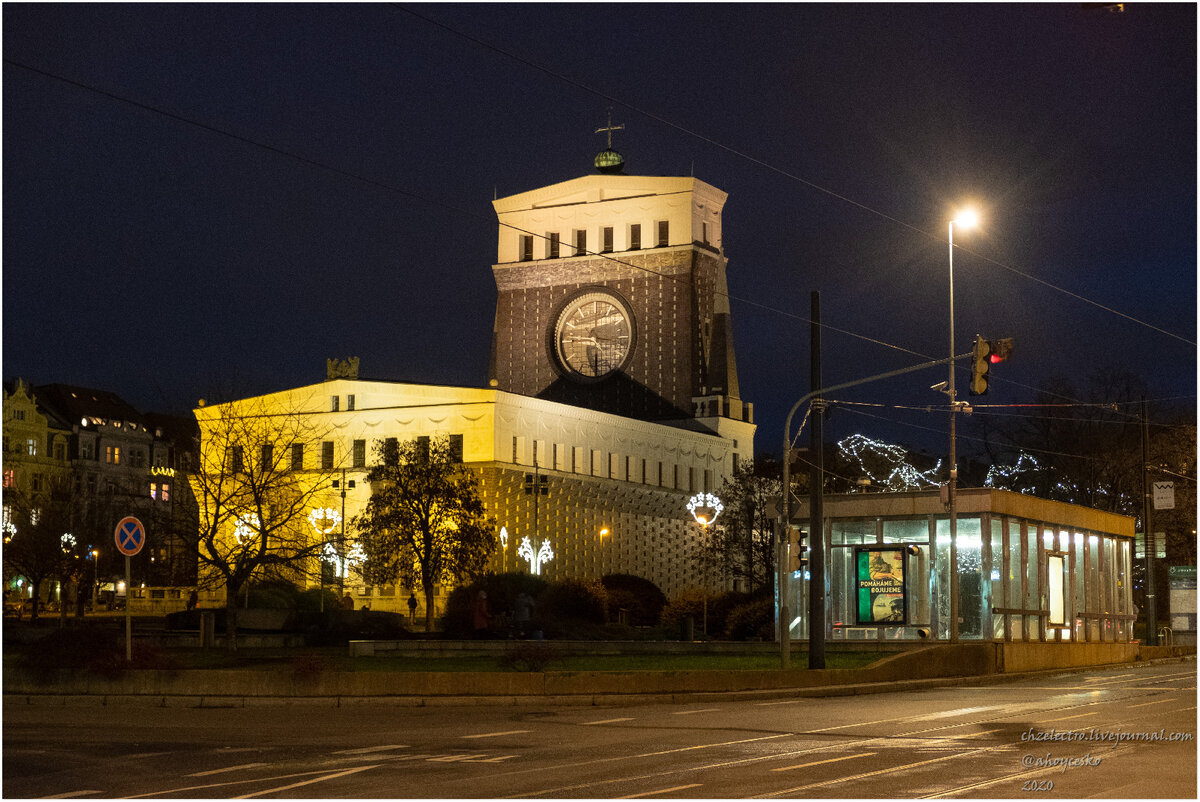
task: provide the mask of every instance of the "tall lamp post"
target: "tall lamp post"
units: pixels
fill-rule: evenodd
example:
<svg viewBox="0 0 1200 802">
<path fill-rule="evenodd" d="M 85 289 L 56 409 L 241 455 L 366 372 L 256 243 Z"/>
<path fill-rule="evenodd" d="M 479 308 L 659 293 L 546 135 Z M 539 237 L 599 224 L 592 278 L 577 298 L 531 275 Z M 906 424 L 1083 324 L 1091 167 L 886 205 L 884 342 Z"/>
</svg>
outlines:
<svg viewBox="0 0 1200 802">
<path fill-rule="evenodd" d="M 950 638 L 952 642 L 958 640 L 958 600 L 956 522 L 956 498 L 957 476 L 956 447 L 956 417 L 960 407 L 956 397 L 955 363 L 953 359 L 955 355 L 954 287 L 953 276 L 954 233 L 955 225 L 968 229 L 978 224 L 977 214 L 971 210 L 965 210 L 948 223 L 949 265 L 949 354 L 950 358 L 947 391 L 951 404 L 950 421 L 948 500 L 950 549 L 949 553 L 950 605 Z"/>
</svg>

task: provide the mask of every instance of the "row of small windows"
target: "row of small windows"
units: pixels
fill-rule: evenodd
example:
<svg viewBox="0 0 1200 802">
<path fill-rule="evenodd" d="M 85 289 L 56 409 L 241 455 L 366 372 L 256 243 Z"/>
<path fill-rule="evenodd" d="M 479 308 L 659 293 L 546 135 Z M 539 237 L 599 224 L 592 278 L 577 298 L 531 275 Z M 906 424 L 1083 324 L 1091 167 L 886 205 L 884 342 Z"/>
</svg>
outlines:
<svg viewBox="0 0 1200 802">
<path fill-rule="evenodd" d="M 354 394 L 348 394 L 346 397 L 346 411 L 354 411 L 356 408 L 356 400 Z M 332 412 L 336 412 L 340 411 L 340 396 L 335 395 L 330 397 L 331 399 L 330 409 Z"/>
<path fill-rule="evenodd" d="M 364 438 L 351 441 L 349 465 L 339 464 L 336 455 L 336 445 L 334 441 L 321 441 L 319 452 L 319 466 L 321 470 L 331 470 L 344 467 L 364 470 L 367 466 L 367 442 Z M 245 451 L 243 446 L 232 446 L 229 450 L 227 466 L 232 473 L 244 473 L 246 469 Z M 300 471 L 305 469 L 305 443 L 292 443 L 290 447 L 288 466 L 291 470 Z M 463 462 L 463 434 L 449 434 L 449 445 L 452 461 Z M 265 444 L 260 447 L 259 465 L 278 467 L 275 463 L 273 444 Z M 389 449 L 395 448 L 400 441 L 395 437 L 376 442 L 386 442 Z M 416 440 L 419 444 L 430 445 L 430 436 L 417 436 Z"/>
<path fill-rule="evenodd" d="M 533 465 L 560 471 L 634 482 L 690 492 L 711 492 L 714 482 L 714 475 L 711 469 L 698 470 L 693 467 L 625 455 L 558 443 L 550 443 L 548 454 L 546 441 L 534 440 L 533 445 Z M 522 465 L 526 438 L 514 435 L 512 443 L 512 463 Z"/>
<path fill-rule="evenodd" d="M 545 259 L 557 259 L 563 256 L 560 232 L 547 232 L 543 238 Z M 588 231 L 584 229 L 574 229 L 572 240 L 572 256 L 579 256 L 588 254 Z M 631 251 L 643 249 L 641 224 L 630 224 L 627 229 L 627 250 Z M 615 252 L 614 226 L 607 226 L 600 229 L 600 253 Z M 520 261 L 532 261 L 534 257 L 534 235 L 520 235 Z M 669 243 L 669 221 L 663 220 L 656 223 L 656 238 L 654 247 L 667 247 Z"/>
</svg>

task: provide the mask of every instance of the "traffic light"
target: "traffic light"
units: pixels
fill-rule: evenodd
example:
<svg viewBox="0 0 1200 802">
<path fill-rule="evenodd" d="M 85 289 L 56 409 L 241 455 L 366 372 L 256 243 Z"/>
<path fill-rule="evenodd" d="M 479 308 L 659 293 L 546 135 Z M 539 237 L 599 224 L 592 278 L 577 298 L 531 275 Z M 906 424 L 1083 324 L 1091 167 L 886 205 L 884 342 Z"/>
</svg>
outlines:
<svg viewBox="0 0 1200 802">
<path fill-rule="evenodd" d="M 972 357 L 972 374 L 969 390 L 970 395 L 983 395 L 987 393 L 991 365 L 1008 359 L 1012 350 L 1012 338 L 1006 338 L 995 340 L 984 340 L 981 335 L 976 336 Z"/>
<path fill-rule="evenodd" d="M 808 561 L 806 540 L 808 535 L 806 530 L 789 527 L 789 556 L 788 561 L 789 571 L 794 573 L 806 570 Z"/>
</svg>

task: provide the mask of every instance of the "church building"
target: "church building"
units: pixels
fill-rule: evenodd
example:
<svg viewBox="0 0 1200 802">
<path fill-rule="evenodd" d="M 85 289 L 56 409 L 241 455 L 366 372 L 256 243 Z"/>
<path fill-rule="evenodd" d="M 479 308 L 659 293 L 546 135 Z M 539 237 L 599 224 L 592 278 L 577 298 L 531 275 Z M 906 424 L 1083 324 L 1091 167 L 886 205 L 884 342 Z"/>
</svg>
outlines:
<svg viewBox="0 0 1200 802">
<path fill-rule="evenodd" d="M 312 536 L 340 543 L 353 542 L 349 523 L 368 502 L 367 464 L 378 440 L 447 436 L 465 464 L 478 474 L 487 514 L 495 519 L 500 543 L 488 569 L 496 571 L 531 571 L 549 578 L 598 579 L 606 573 L 630 573 L 650 579 L 670 596 L 690 587 L 721 587 L 720 578 L 701 575 L 692 556 L 704 532 L 687 507 L 691 496 L 718 491 L 739 460 L 753 459 L 754 408 L 740 397 L 727 291 L 722 219 L 725 193 L 695 178 L 622 175 L 620 157 L 610 149 L 597 156 L 598 172 L 493 201 L 498 220 L 497 255 L 492 270 L 498 293 L 488 377 L 477 387 L 435 386 L 359 379 L 357 360 L 329 360 L 326 382 L 195 410 L 202 432 L 211 432 L 220 418 L 269 410 L 302 417 L 312 440 L 291 453 L 292 466 L 323 488 L 313 494 Z M 345 582 L 358 606 L 401 610 L 408 588 L 370 588 L 354 576 L 352 556 Z"/>
</svg>

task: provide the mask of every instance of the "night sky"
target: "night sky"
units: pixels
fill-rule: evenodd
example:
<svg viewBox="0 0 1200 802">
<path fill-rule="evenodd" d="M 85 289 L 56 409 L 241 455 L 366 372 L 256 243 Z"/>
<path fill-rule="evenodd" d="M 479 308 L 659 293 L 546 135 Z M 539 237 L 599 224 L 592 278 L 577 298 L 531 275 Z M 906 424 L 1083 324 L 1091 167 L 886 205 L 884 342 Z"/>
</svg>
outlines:
<svg viewBox="0 0 1200 802">
<path fill-rule="evenodd" d="M 967 201 L 978 205 L 982 227 L 955 235 L 956 351 L 968 351 L 975 334 L 1015 338 L 1014 358 L 996 369 L 988 404 L 1025 403 L 1045 381 L 1060 376 L 1082 387 L 1095 367 L 1131 370 L 1147 379 L 1151 398 L 1193 401 L 1196 391 L 1196 6 L 1129 4 L 1123 14 L 1086 10 L 1078 3 L 1027 5 L 76 5 L 3 5 L 3 376 L 107 388 L 143 410 L 188 412 L 200 397 L 267 392 L 324 380 L 325 358 L 359 356 L 363 378 L 479 386 L 485 383 L 495 299 L 496 222 L 490 200 L 590 173 L 610 105 L 627 174 L 693 175 L 729 193 L 723 228 L 742 396 L 757 405 L 758 451 L 778 451 L 784 412 L 808 389 L 809 297 L 821 292 L 826 386 L 945 356 L 949 350 L 946 223 Z M 827 426 L 831 440 L 859 430 L 895 442 L 944 448 L 946 415 L 896 407 L 946 404 L 929 386 L 946 377 L 940 368 L 835 394 L 886 406 L 836 412 Z"/>
</svg>

